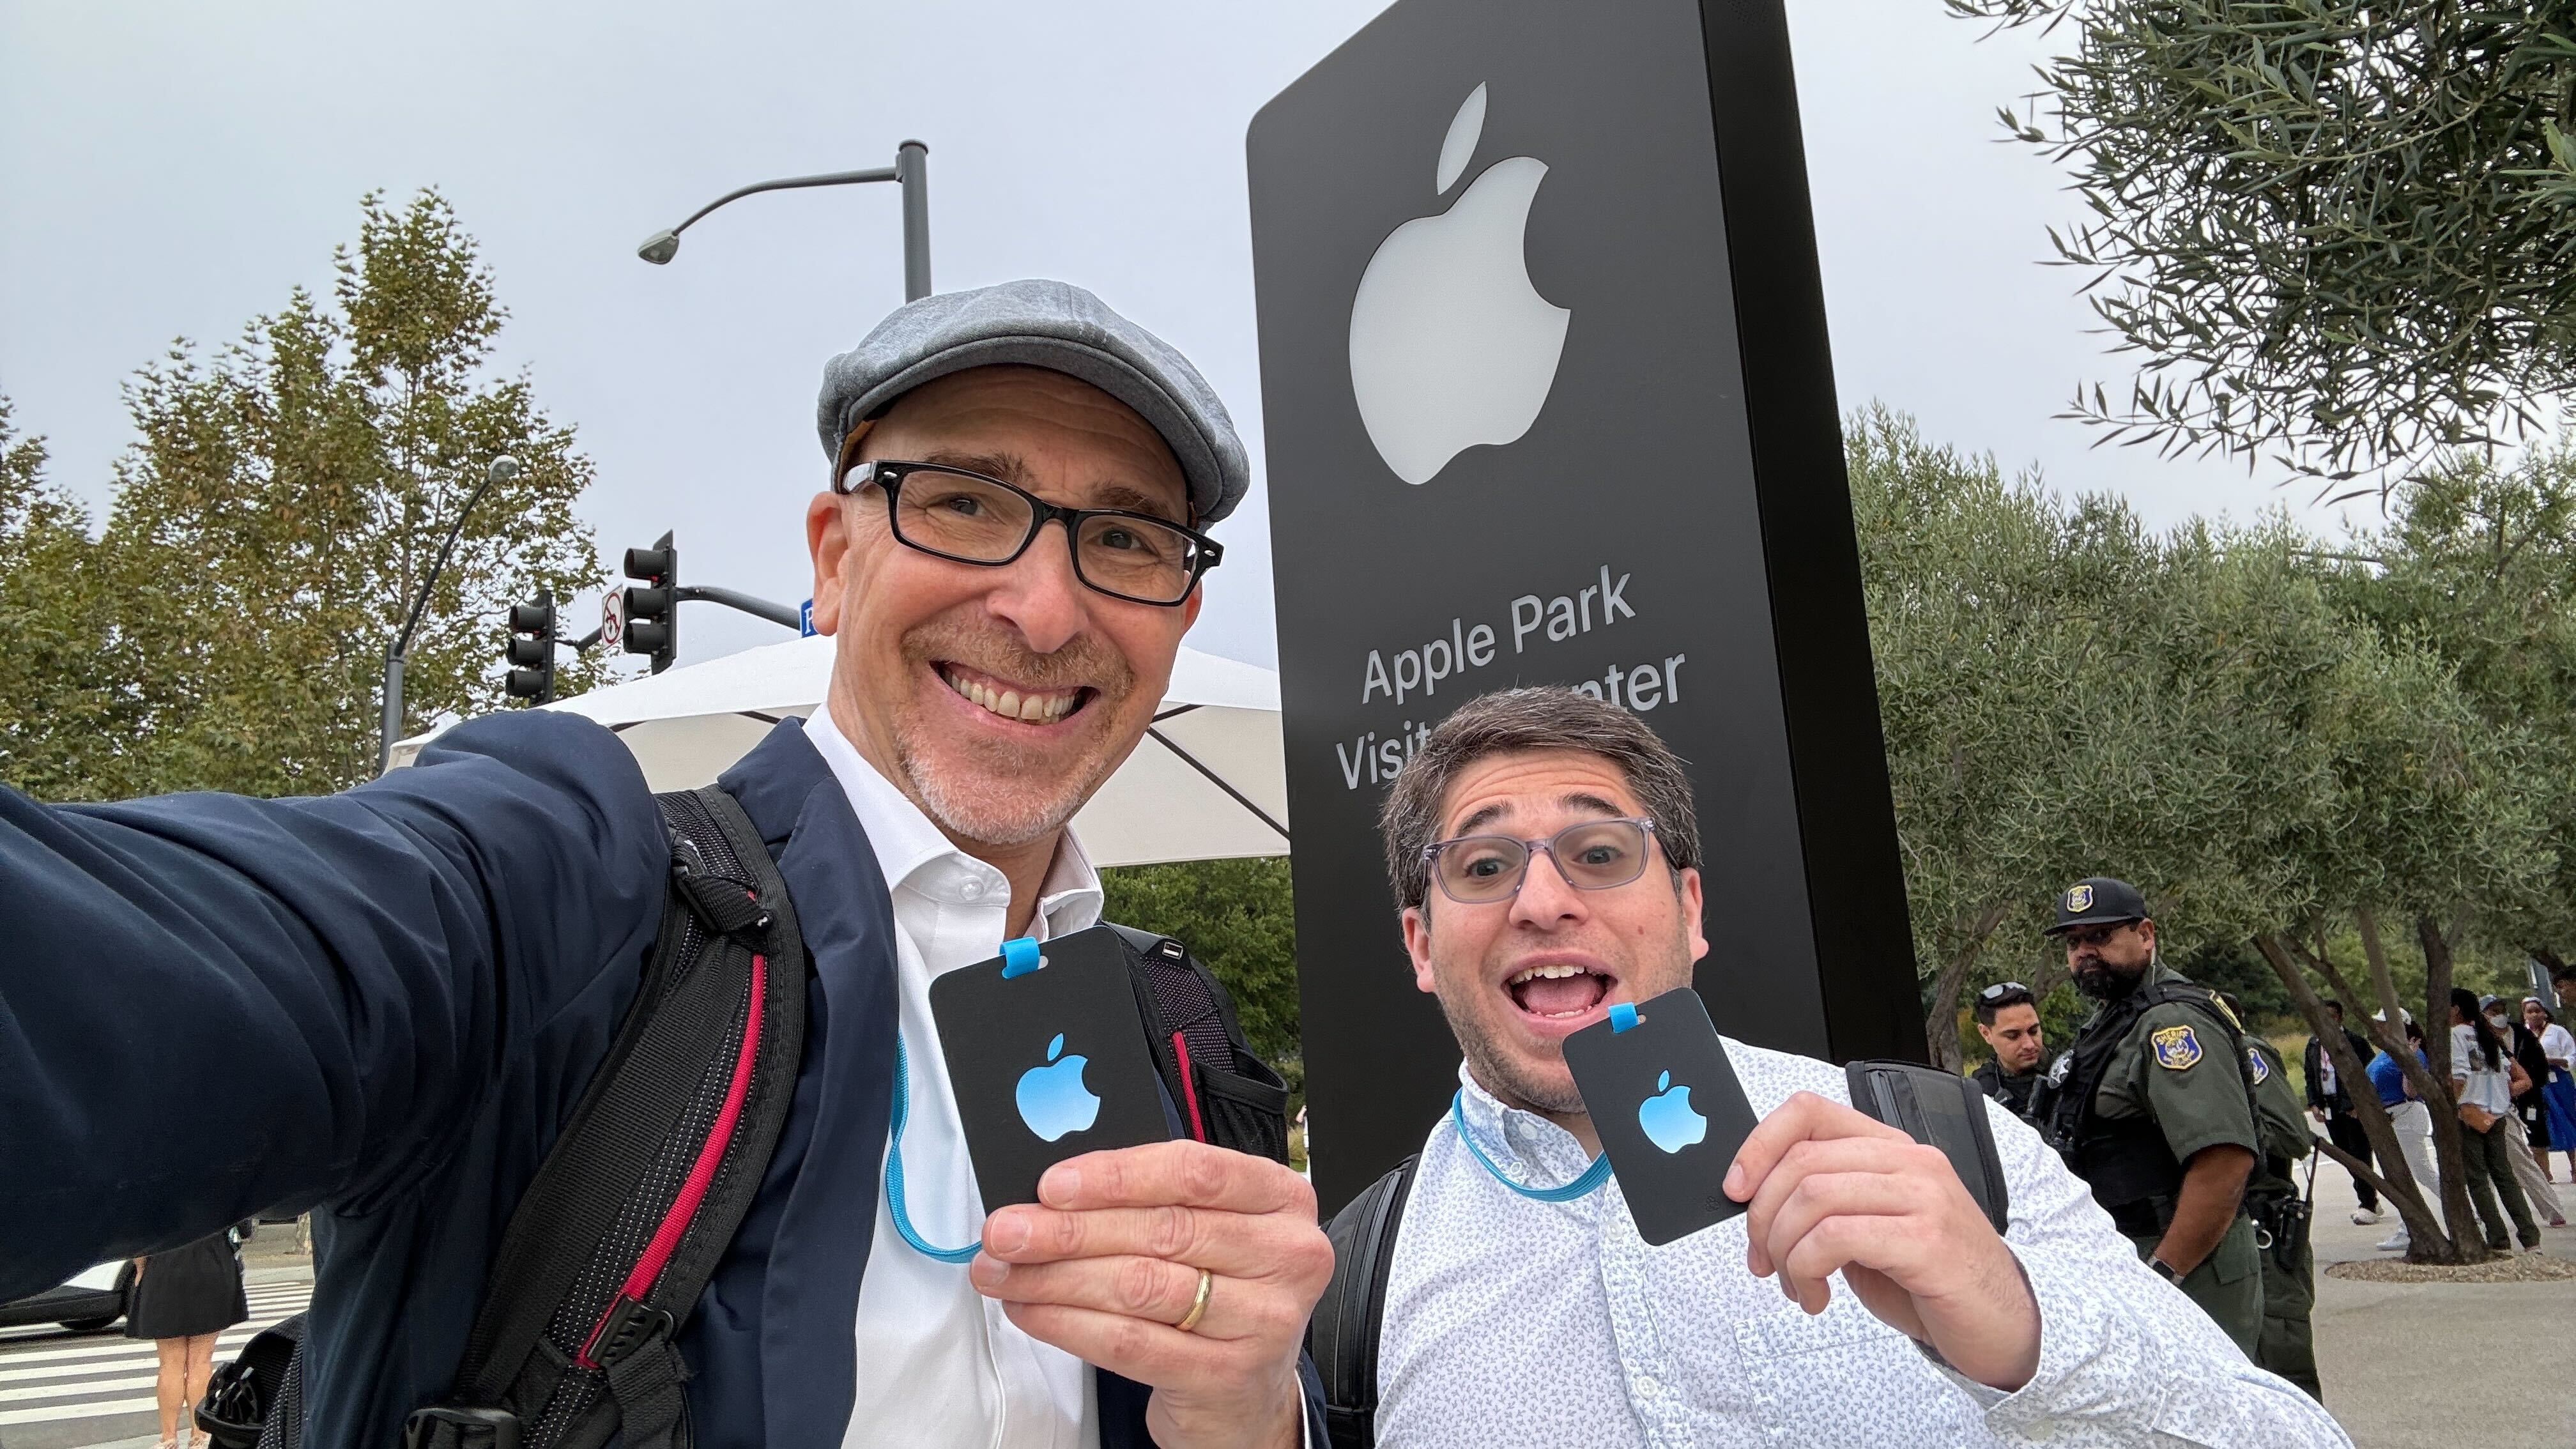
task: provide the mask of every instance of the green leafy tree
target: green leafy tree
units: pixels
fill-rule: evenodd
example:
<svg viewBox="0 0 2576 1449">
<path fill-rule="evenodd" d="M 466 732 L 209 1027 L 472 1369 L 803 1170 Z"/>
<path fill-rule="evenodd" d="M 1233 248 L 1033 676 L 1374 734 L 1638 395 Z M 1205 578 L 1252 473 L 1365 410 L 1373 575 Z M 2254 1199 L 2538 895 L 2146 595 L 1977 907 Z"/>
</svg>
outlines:
<svg viewBox="0 0 2576 1449">
<path fill-rule="evenodd" d="M 2066 23 L 2072 47 L 2040 71 L 2041 93 L 2005 125 L 2067 166 L 2090 219 L 2052 238 L 2062 261 L 2090 271 L 2093 307 L 2141 368 L 2125 402 L 2095 386 L 2073 410 L 2119 437 L 2277 461 L 2328 480 L 2407 472 L 2454 450 L 2529 432 L 2536 402 L 2576 387 L 2576 142 L 2576 14 L 2563 4 L 2480 6 L 2438 0 L 1945 0 L 1952 13 L 2007 25 Z"/>
<path fill-rule="evenodd" d="M 2380 917 L 2411 919 L 2426 962 L 2426 995 L 2412 1004 L 2419 1021 L 2445 1025 L 2460 922 L 2481 909 L 2510 915 L 2543 887 L 2555 863 L 2544 823 L 2523 783 L 2534 761 L 2527 736 L 2479 718 L 2439 655 L 2417 645 L 2383 643 L 2356 619 L 2361 640 L 2325 684 L 2326 705 L 2307 731 L 2329 770 L 2328 810 L 2281 844 L 2302 889 L 2284 902 L 2284 927 L 2255 933 L 2256 942 L 2347 1080 L 2358 1081 L 2364 1064 L 2328 1026 L 2305 969 L 2351 1007 L 2346 1020 L 2396 1057 L 2432 1110 L 2436 1159 L 2443 1172 L 2445 1234 L 2424 1202 L 2373 1094 L 2355 1093 L 2355 1111 L 2373 1140 L 2383 1186 L 2408 1226 L 2416 1258 L 2456 1261 L 2484 1256 L 2459 1167 L 2460 1140 L 2448 1082 L 2447 1035 L 2428 1028 L 2429 1067 L 2417 1067 L 2396 1026 L 2404 1009 Z M 2367 975 L 2328 951 L 2329 921 L 2353 921 Z"/>
<path fill-rule="evenodd" d="M 2576 840 L 2576 646 L 2576 451 L 2562 444 L 2529 452 L 2505 467 L 2482 459 L 2458 459 L 2403 489 L 2391 524 L 2363 542 L 2379 565 L 2353 589 L 2353 609 L 2392 639 L 2414 641 L 2439 656 L 2452 671 L 2464 702 L 2498 741 L 2515 738 L 2527 744 L 2510 786 L 2524 807 L 2541 815 L 2550 842 Z M 2514 899 L 2482 898 L 2466 924 L 2484 943 L 2558 965 L 2576 940 L 2576 851 L 2559 851 L 2547 883 Z"/>
<path fill-rule="evenodd" d="M 1849 461 L 1891 777 L 1931 1043 L 1954 1066 L 1963 991 L 1973 980 L 2015 976 L 2048 997 L 2063 976 L 2040 936 L 2054 891 L 2084 874 L 2118 874 L 2141 882 L 2181 940 L 2242 939 L 2250 921 L 2271 920 L 2269 875 L 2244 869 L 2242 841 L 2277 833 L 2303 809 L 2295 680 L 2342 640 L 2320 601 L 2290 607 L 2277 574 L 2258 560 L 2231 557 L 2231 540 L 2204 528 L 2155 537 L 2116 499 L 2060 500 L 1920 440 L 1910 422 L 1881 411 L 1851 421 Z"/>
<path fill-rule="evenodd" d="M 1961 1009 L 1972 982 L 2010 977 L 2034 986 L 2053 1040 L 2065 1042 L 2081 1009 L 2040 931 L 2052 891 L 2081 874 L 2120 874 L 2147 891 L 2166 958 L 2239 995 L 2263 1018 L 2289 1009 L 2320 1030 L 2325 992 L 2396 1019 L 2400 975 L 2435 1022 L 2453 978 L 2554 924 L 2570 752 L 2556 743 L 2566 711 L 2551 651 L 2567 619 L 2557 495 L 2547 467 L 2454 470 L 2449 491 L 2419 490 L 2404 524 L 2356 554 L 2324 547 L 2281 517 L 2151 534 L 2115 499 L 2060 500 L 1922 441 L 1905 419 L 1880 411 L 1851 420 L 1849 461 L 1893 787 L 1931 1040 L 1953 1066 L 1980 1051 Z M 2484 1251 L 2462 1200 L 2430 1206 L 2400 1165 L 2384 1181 L 2426 1260 L 2475 1259 Z M 2439 1051 L 2416 1087 L 2437 1109 L 2438 1152 L 2459 1152 Z M 2391 1126 L 2362 1109 L 2383 1161 L 2400 1162 Z M 2385 917 L 2412 943 L 2382 939 Z"/>
<path fill-rule="evenodd" d="M 1945 1065 L 1958 1065 L 1960 991 L 1999 932 L 2016 935 L 2050 890 L 2049 813 L 2062 807 L 2051 735 L 2072 641 L 2060 552 L 2062 522 L 2047 499 L 2003 480 L 1990 459 L 1971 459 L 1924 441 L 1910 420 L 1880 409 L 1849 420 L 1847 454 L 1901 852 L 1905 866 L 1918 974 L 1925 983 L 1928 1040 Z"/>
<path fill-rule="evenodd" d="M 597 581 L 596 547 L 571 506 L 593 475 L 568 429 L 538 409 L 528 378 L 490 375 L 492 343 L 505 318 L 492 279 L 444 198 L 425 191 L 400 208 L 366 197 L 356 247 L 336 254 L 337 283 L 328 303 L 301 289 L 208 361 L 184 341 L 134 380 L 127 397 L 140 438 L 119 465 L 115 501 L 98 548 L 100 570 L 118 584 L 120 628 L 144 711 L 150 769 L 134 785 L 276 794 L 333 791 L 374 773 L 383 654 L 465 500 L 503 453 L 519 460 L 518 477 L 493 487 L 469 517 L 408 652 L 405 732 L 447 715 L 499 708 L 504 608 L 542 587 L 565 599 Z M 605 664 L 559 657 L 559 693 L 578 692 Z"/>
<path fill-rule="evenodd" d="M 139 712 L 130 659 L 110 618 L 116 601 L 107 587 L 85 509 L 44 479 L 46 452 L 42 439 L 17 434 L 9 401 L 0 396 L 0 777 L 42 797 L 61 798 L 118 793 L 129 763 L 124 749 L 135 735 Z"/>
</svg>

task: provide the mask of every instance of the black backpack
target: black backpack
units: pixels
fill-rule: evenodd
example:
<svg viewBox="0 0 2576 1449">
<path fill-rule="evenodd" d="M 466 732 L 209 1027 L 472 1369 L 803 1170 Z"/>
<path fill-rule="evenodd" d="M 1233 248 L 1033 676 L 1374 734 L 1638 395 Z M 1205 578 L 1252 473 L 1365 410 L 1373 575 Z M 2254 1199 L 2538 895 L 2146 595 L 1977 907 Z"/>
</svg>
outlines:
<svg viewBox="0 0 2576 1449">
<path fill-rule="evenodd" d="M 809 963 L 786 888 L 756 828 L 730 796 L 715 786 L 656 796 L 672 839 L 671 889 L 642 983 L 604 1060 L 516 1208 L 502 1236 L 448 1400 L 414 1410 L 404 1427 L 403 1449 L 596 1449 L 621 1432 L 626 1449 L 686 1449 L 691 1441 L 676 1339 L 757 1193 L 787 1117 L 801 1059 Z M 1175 940 L 1117 925 L 1166 1088 L 1196 1139 L 1286 1161 L 1285 1085 L 1246 1045 L 1224 987 Z M 194 1418 L 217 1449 L 299 1449 L 302 1429 L 301 1314 L 255 1335 L 233 1362 L 216 1369 Z"/>
</svg>

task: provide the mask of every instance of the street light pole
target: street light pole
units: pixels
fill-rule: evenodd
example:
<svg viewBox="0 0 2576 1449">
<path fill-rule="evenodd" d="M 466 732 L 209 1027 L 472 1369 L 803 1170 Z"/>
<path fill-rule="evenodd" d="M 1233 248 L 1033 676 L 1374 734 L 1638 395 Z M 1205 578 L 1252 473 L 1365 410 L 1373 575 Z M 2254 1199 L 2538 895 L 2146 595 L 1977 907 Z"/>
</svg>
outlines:
<svg viewBox="0 0 2576 1449">
<path fill-rule="evenodd" d="M 475 506 L 493 485 L 516 477 L 520 467 L 514 458 L 504 455 L 492 460 L 484 477 L 460 509 L 398 635 L 387 646 L 384 665 L 383 714 L 380 732 L 379 775 L 389 767 L 391 750 L 400 733 L 403 708 L 403 677 L 408 646 L 429 602 L 431 593 L 461 534 L 462 527 Z"/>
<path fill-rule="evenodd" d="M 769 180 L 739 188 L 705 205 L 676 226 L 653 234 L 638 247 L 639 258 L 657 265 L 667 264 L 677 253 L 680 233 L 707 215 L 733 201 L 762 192 L 893 181 L 899 183 L 902 191 L 902 225 L 905 297 L 908 303 L 931 293 L 926 144 L 909 139 L 899 145 L 894 166 Z"/>
<path fill-rule="evenodd" d="M 927 297 L 932 291 L 929 248 L 929 216 L 927 190 L 927 147 L 919 140 L 907 140 L 898 147 L 897 166 L 901 188 L 905 279 L 905 299 L 907 303 Z"/>
</svg>

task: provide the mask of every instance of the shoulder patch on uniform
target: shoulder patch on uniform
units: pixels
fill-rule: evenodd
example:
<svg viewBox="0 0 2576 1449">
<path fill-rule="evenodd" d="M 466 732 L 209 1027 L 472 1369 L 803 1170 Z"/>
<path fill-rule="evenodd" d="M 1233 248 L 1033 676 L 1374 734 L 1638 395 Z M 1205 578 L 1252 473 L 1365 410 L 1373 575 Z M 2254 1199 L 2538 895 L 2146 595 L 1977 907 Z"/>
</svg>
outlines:
<svg viewBox="0 0 2576 1449">
<path fill-rule="evenodd" d="M 2180 1071 L 2191 1067 L 2201 1060 L 2202 1050 L 2191 1027 L 2186 1024 L 2157 1029 L 2150 1035 L 2156 1063 L 2166 1069 Z"/>
<path fill-rule="evenodd" d="M 2267 1060 L 2257 1048 L 2249 1047 L 2245 1050 L 2253 1084 L 2259 1086 L 2269 1079 L 2270 1069 Z"/>
</svg>

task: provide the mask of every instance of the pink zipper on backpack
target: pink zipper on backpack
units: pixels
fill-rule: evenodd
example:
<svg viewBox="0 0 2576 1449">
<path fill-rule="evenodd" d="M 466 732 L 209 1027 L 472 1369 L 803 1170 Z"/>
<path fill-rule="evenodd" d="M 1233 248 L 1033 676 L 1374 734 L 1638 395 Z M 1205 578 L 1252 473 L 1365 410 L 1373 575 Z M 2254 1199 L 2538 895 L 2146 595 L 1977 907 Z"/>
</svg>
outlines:
<svg viewBox="0 0 2576 1449">
<path fill-rule="evenodd" d="M 1191 1059 L 1184 1031 L 1174 1031 L 1170 1037 L 1176 1056 L 1193 1137 L 1196 1141 L 1207 1142 L 1208 1138 L 1203 1124 L 1191 1066 Z"/>
<path fill-rule="evenodd" d="M 604 1310 L 574 1361 L 583 1368 L 599 1368 L 593 1356 L 620 1300 L 631 1298 L 641 1302 L 678 1246 L 719 1169 L 744 1104 L 756 1060 L 764 1011 L 766 962 L 763 955 L 752 956 L 748 1012 L 744 1034 L 726 1098 L 680 1190 L 616 1296 Z"/>
</svg>

